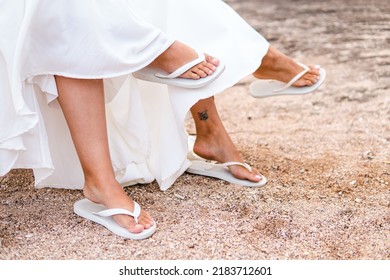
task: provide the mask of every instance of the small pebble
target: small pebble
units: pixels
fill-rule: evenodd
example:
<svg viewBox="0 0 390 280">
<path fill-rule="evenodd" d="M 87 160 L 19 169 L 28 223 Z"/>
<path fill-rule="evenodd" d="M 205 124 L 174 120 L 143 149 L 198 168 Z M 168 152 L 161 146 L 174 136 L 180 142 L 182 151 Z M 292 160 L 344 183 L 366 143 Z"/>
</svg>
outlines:
<svg viewBox="0 0 390 280">
<path fill-rule="evenodd" d="M 368 159 L 369 160 L 374 159 L 373 153 L 371 151 L 367 151 L 363 153 L 363 157 L 364 159 Z"/>
<path fill-rule="evenodd" d="M 178 194 L 174 194 L 174 196 L 180 199 L 184 200 L 186 198 L 183 196 Z"/>
</svg>

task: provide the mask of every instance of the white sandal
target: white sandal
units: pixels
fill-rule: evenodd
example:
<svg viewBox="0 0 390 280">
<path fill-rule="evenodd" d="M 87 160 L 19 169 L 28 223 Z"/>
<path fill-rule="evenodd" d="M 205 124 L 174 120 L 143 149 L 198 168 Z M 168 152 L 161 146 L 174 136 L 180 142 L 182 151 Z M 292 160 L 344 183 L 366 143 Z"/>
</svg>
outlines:
<svg viewBox="0 0 390 280">
<path fill-rule="evenodd" d="M 326 72 L 323 68 L 319 68 L 320 73 L 319 78 L 317 82 L 311 86 L 297 87 L 292 85 L 301 78 L 305 74 L 311 69 L 302 63 L 297 63 L 305 69 L 298 74 L 287 83 L 282 82 L 274 80 L 259 79 L 251 83 L 249 90 L 251 95 L 256 98 L 268 97 L 272 96 L 285 95 L 301 95 L 310 93 L 314 91 L 320 87 L 324 81 L 326 77 Z"/>
<path fill-rule="evenodd" d="M 203 87 L 211 83 L 221 75 L 225 68 L 225 66 L 220 62 L 216 69 L 212 74 L 202 78 L 196 80 L 187 78 L 178 77 L 196 65 L 206 60 L 203 52 L 196 50 L 198 57 L 184 65 L 179 68 L 172 73 L 168 73 L 164 72 L 160 69 L 155 68 L 151 67 L 146 67 L 138 71 L 133 73 L 133 76 L 138 79 L 152 82 L 165 84 L 185 88 L 198 88 Z"/>
<path fill-rule="evenodd" d="M 250 172 L 253 170 L 250 165 L 246 163 L 236 162 L 232 162 L 218 163 L 210 161 L 204 160 L 191 160 L 191 165 L 186 171 L 188 173 L 221 179 L 231 183 L 247 187 L 263 187 L 267 182 L 267 178 L 261 175 L 261 180 L 258 182 L 254 182 L 244 179 L 239 179 L 233 176 L 229 169 L 229 166 L 242 166 Z"/>
<path fill-rule="evenodd" d="M 156 230 L 156 226 L 155 222 L 151 228 L 145 229 L 139 233 L 131 233 L 126 229 L 118 225 L 112 217 L 114 215 L 122 214 L 132 216 L 138 224 L 138 218 L 141 212 L 141 209 L 138 203 L 134 202 L 134 211 L 132 212 L 125 209 L 116 208 L 112 209 L 106 209 L 104 205 L 98 204 L 91 201 L 87 199 L 83 199 L 74 203 L 74 212 L 78 215 L 84 218 L 88 219 L 101 225 L 105 227 L 114 233 L 124 238 L 138 240 L 147 238 L 151 236 Z"/>
</svg>

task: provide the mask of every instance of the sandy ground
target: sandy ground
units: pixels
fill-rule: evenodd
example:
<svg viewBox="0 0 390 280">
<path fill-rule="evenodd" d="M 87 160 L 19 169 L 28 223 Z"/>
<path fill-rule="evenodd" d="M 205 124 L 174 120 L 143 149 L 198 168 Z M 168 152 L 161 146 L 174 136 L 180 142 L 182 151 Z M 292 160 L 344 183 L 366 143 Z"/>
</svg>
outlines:
<svg viewBox="0 0 390 280">
<path fill-rule="evenodd" d="M 156 183 L 128 188 L 128 193 L 151 212 L 158 222 L 158 231 L 152 238 L 142 241 L 123 240 L 102 227 L 76 216 L 72 211 L 73 202 L 83 197 L 80 191 L 48 189 L 34 190 L 33 177 L 29 170 L 15 170 L 0 180 L 0 259 L 223 259 L 390 259 L 390 33 L 390 2 L 386 0 L 304 1 L 261 0 L 229 0 L 230 4 L 275 46 L 300 62 L 321 64 L 328 72 L 327 82 L 314 95 L 294 97 L 276 97 L 262 100 L 251 98 L 248 92 L 250 77 L 217 96 L 216 100 L 225 124 L 247 161 L 265 174 L 270 181 L 265 188 L 250 189 L 207 178 L 185 174 L 166 192 L 159 191 Z"/>
</svg>

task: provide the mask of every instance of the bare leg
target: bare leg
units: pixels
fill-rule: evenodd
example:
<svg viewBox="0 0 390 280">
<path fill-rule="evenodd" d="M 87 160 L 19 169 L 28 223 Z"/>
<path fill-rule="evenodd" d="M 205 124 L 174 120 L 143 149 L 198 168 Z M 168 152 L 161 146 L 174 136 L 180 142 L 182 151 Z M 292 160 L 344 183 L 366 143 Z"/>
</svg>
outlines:
<svg viewBox="0 0 390 280">
<path fill-rule="evenodd" d="M 263 59 L 259 68 L 253 73 L 254 77 L 261 79 L 272 79 L 277 80 L 283 82 L 288 82 L 295 76 L 304 69 L 292 59 L 282 53 L 272 46 L 270 46 L 266 54 Z M 306 86 L 310 86 L 316 83 L 319 77 L 319 71 L 314 65 L 309 66 L 310 70 L 293 85 L 299 87 Z"/>
<path fill-rule="evenodd" d="M 133 211 L 134 204 L 124 191 L 121 185 L 116 181 L 110 158 L 106 124 L 103 85 L 102 80 L 86 80 L 74 79 L 56 76 L 56 81 L 59 94 L 58 100 L 60 104 L 69 127 L 76 150 L 81 163 L 85 178 L 84 193 L 85 197 L 94 202 L 105 205 L 108 208 L 121 208 Z M 137 225 L 132 217 L 124 215 L 115 215 L 114 218 L 118 224 L 134 233 L 138 233 L 150 227 L 154 222 L 147 212 L 142 211 Z"/>
<path fill-rule="evenodd" d="M 244 162 L 241 155 L 232 141 L 225 129 L 217 111 L 213 97 L 212 97 L 199 101 L 190 109 L 195 123 L 197 136 L 193 150 L 198 156 L 205 158 L 209 160 L 214 160 L 222 163 L 230 161 Z M 232 166 L 229 167 L 231 174 L 237 178 L 257 182 L 262 179 L 257 170 L 253 168 L 251 172 L 240 166 Z"/>
</svg>

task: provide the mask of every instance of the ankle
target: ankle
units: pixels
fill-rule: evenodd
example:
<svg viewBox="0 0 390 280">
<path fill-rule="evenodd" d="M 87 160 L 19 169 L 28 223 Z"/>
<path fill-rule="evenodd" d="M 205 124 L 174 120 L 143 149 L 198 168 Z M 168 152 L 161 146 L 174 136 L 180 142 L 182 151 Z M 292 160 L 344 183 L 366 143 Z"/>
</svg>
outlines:
<svg viewBox="0 0 390 280">
<path fill-rule="evenodd" d="M 84 196 L 93 201 L 98 200 L 96 201 L 100 201 L 105 197 L 111 193 L 118 188 L 122 188 L 122 187 L 114 177 L 110 176 L 102 177 L 104 176 L 94 177 L 90 177 L 86 176 L 84 183 L 84 187 L 83 190 Z"/>
<path fill-rule="evenodd" d="M 235 155 L 233 158 L 232 155 L 237 151 L 233 143 L 228 135 L 226 131 L 221 131 L 217 129 L 209 132 L 208 134 L 197 134 L 197 136 L 194 145 L 193 150 L 197 155 L 209 160 L 214 160 L 222 162 L 228 160 L 226 159 L 230 157 L 235 160 L 236 159 Z"/>
</svg>

